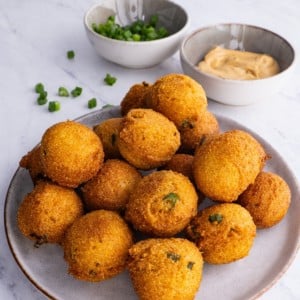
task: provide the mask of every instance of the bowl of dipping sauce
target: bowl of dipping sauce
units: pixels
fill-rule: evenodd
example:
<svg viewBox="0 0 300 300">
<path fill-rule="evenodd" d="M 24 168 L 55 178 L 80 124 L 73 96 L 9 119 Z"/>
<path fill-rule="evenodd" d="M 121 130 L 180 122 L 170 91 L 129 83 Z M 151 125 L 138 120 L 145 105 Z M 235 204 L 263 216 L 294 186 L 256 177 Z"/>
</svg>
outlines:
<svg viewBox="0 0 300 300">
<path fill-rule="evenodd" d="M 271 31 L 260 27 L 243 24 L 218 24 L 213 26 L 202 28 L 193 32 L 184 39 L 181 45 L 180 52 L 180 58 L 183 71 L 201 84 L 205 90 L 208 98 L 224 104 L 233 105 L 248 105 L 256 102 L 265 100 L 278 92 L 289 79 L 295 64 L 295 52 L 292 46 L 286 39 Z"/>
<path fill-rule="evenodd" d="M 129 24 L 122 24 L 122 15 L 118 14 L 118 9 L 117 4 L 121 1 L 103 1 L 87 10 L 84 17 L 84 26 L 89 40 L 96 51 L 99 55 L 107 60 L 129 68 L 144 68 L 151 67 L 160 63 L 177 52 L 189 26 L 189 18 L 185 9 L 179 5 L 171 1 L 163 0 L 143 0 L 136 3 L 141 3 L 142 7 L 125 7 L 125 13 L 132 16 L 138 8 L 140 12 Z"/>
</svg>

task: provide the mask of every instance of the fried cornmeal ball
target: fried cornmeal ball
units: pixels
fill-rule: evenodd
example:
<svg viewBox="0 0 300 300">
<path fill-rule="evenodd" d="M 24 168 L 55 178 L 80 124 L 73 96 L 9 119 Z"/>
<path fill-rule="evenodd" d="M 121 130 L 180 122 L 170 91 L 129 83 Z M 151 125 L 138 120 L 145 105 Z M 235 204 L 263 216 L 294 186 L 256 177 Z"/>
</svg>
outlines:
<svg viewBox="0 0 300 300">
<path fill-rule="evenodd" d="M 38 145 L 21 158 L 20 162 L 19 163 L 20 167 L 27 169 L 32 180 L 34 184 L 35 183 L 40 179 L 44 177 L 44 173 L 42 168 L 40 156 L 40 145 Z"/>
<path fill-rule="evenodd" d="M 99 138 L 93 130 L 85 125 L 72 121 L 64 121 L 56 124 L 47 129 L 42 137 L 41 146 L 41 161 L 44 172 L 49 178 L 60 185 L 70 187 L 76 187 L 82 183 L 87 181 L 96 175 L 103 162 L 104 158 L 103 146 Z"/>
<path fill-rule="evenodd" d="M 202 113 L 194 123 L 185 123 L 185 125 L 180 127 L 181 145 L 182 150 L 188 150 L 194 151 L 198 145 L 202 143 L 207 136 L 211 135 L 218 134 L 220 130 L 218 122 L 215 116 L 210 112 L 206 110 L 206 111 Z"/>
<path fill-rule="evenodd" d="M 203 261 L 201 253 L 193 243 L 185 239 L 179 238 L 160 239 L 149 239 L 141 241 L 132 246 L 129 251 L 129 257 L 127 265 L 134 288 L 140 300 L 192 300 L 199 289 L 202 277 Z"/>
<path fill-rule="evenodd" d="M 112 118 L 105 120 L 93 128 L 94 132 L 98 135 L 102 142 L 103 148 L 105 155 L 105 159 L 112 158 L 120 158 L 121 156 L 117 145 L 117 141 L 119 134 L 119 133 L 121 126 L 122 118 Z"/>
<path fill-rule="evenodd" d="M 251 249 L 256 235 L 256 227 L 250 214 L 247 210 L 238 204 L 234 203 L 224 203 L 222 204 L 217 204 L 206 208 L 199 212 L 197 216 L 193 219 L 187 229 L 188 236 L 195 242 L 202 254 L 204 261 L 213 264 L 220 264 L 229 263 L 237 260 L 246 257 Z"/>
<path fill-rule="evenodd" d="M 129 194 L 141 178 L 141 174 L 136 169 L 126 162 L 118 159 L 108 159 L 103 165 L 98 174 L 89 181 L 83 185 L 82 190 L 83 197 L 86 205 L 89 210 L 101 209 L 114 210 L 119 210 L 124 209 L 128 200 Z"/>
<path fill-rule="evenodd" d="M 197 148 L 193 161 L 194 179 L 197 186 L 202 193 L 213 200 L 224 202 L 231 202 L 237 200 L 238 196 L 253 182 L 258 174 L 262 169 L 265 163 L 267 156 L 263 148 L 256 139 L 246 132 L 241 130 L 231 130 L 216 136 Z"/>
<path fill-rule="evenodd" d="M 158 79 L 152 86 L 150 91 L 147 95 L 146 99 L 148 107 L 163 114 L 169 119 L 174 122 L 179 130 L 187 124 L 193 124 L 197 120 L 199 115 L 205 111 L 207 107 L 207 100 L 205 92 L 201 85 L 190 77 L 183 74 L 167 74 Z"/>
<path fill-rule="evenodd" d="M 162 168 L 162 169 L 169 170 L 171 170 L 182 174 L 189 178 L 192 182 L 193 180 L 193 172 L 192 168 L 193 160 L 193 155 L 186 154 L 180 153 L 176 153 Z"/>
<path fill-rule="evenodd" d="M 123 119 L 122 125 L 119 135 L 118 145 L 121 155 L 131 164 L 137 168 L 146 170 L 158 167 L 162 165 L 169 160 L 176 152 L 180 145 L 180 135 L 174 123 L 161 114 L 150 109 L 132 109 Z"/>
<path fill-rule="evenodd" d="M 64 258 L 68 264 L 68 272 L 77 279 L 94 282 L 101 281 L 115 276 L 123 271 L 125 267 L 129 249 L 133 244 L 131 231 L 125 222 L 116 212 L 104 210 L 97 210 L 88 213 L 76 220 L 68 230 L 63 241 Z"/>
<path fill-rule="evenodd" d="M 143 83 L 134 84 L 133 87 L 132 85 L 122 100 L 120 104 L 121 108 L 121 113 L 123 116 L 127 114 L 131 109 L 136 108 L 145 108 L 146 104 L 145 99 L 147 94 L 151 87 L 150 83 L 145 82 L 141 82 Z"/>
<path fill-rule="evenodd" d="M 276 174 L 269 172 L 261 172 L 256 178 L 254 183 L 249 186 L 239 197 L 239 203 L 249 211 L 255 223 L 258 228 L 267 228 L 273 226 L 281 221 L 287 213 L 291 199 L 291 192 L 289 186 L 283 178 Z"/>
<path fill-rule="evenodd" d="M 134 228 L 142 232 L 153 236 L 166 237 L 170 237 L 178 233 L 184 229 L 197 212 L 197 207 L 198 197 L 195 188 L 188 178 L 181 174 L 168 170 L 160 170 L 152 173 L 143 177 L 137 184 L 131 193 L 125 211 L 125 219 L 133 224 Z"/>
<path fill-rule="evenodd" d="M 36 241 L 36 247 L 44 243 L 60 243 L 68 227 L 78 218 L 83 214 L 83 206 L 80 198 L 73 189 L 59 186 L 50 182 L 39 180 L 32 191 L 26 195 L 18 209 L 17 217 L 18 227 L 23 234 L 30 239 Z"/>
</svg>

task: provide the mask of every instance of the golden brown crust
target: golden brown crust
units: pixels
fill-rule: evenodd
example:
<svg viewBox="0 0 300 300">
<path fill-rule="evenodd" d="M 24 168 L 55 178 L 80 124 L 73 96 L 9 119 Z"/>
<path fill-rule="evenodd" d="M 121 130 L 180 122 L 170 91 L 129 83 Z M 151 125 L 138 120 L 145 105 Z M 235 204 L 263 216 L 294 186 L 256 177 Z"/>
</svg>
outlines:
<svg viewBox="0 0 300 300">
<path fill-rule="evenodd" d="M 104 157 L 103 146 L 98 136 L 88 127 L 82 124 L 72 121 L 64 121 L 56 124 L 47 129 L 42 138 L 41 145 L 41 161 L 45 174 L 52 180 L 63 186 L 71 187 L 75 187 L 95 176 L 103 163 Z"/>
<path fill-rule="evenodd" d="M 242 192 L 247 188 L 249 184 L 253 183 L 256 177 L 263 167 L 267 158 L 263 148 L 251 135 L 244 131 L 238 130 L 232 130 L 218 135 L 206 142 L 201 146 L 197 148 L 194 158 L 193 166 L 194 174 L 194 179 L 199 190 L 205 195 L 215 201 L 228 202 L 235 201 Z"/>
<path fill-rule="evenodd" d="M 147 107 L 145 99 L 147 94 L 150 90 L 152 85 L 146 82 L 141 82 L 143 83 L 135 84 L 130 87 L 130 88 L 122 100 L 120 104 L 121 108 L 121 112 L 122 116 L 126 115 L 131 109 L 138 108 L 145 108 Z"/>
<path fill-rule="evenodd" d="M 117 145 L 118 143 L 119 133 L 121 126 L 122 118 L 112 118 L 110 119 L 104 120 L 104 121 L 97 125 L 93 128 L 94 131 L 98 136 L 102 142 L 103 148 L 105 155 L 105 159 L 114 158 L 120 158 L 121 156 Z"/>
<path fill-rule="evenodd" d="M 189 76 L 182 74 L 167 74 L 158 79 L 152 86 L 151 89 L 146 98 L 147 106 L 161 113 L 174 122 L 178 129 L 179 129 L 187 123 L 193 123 L 197 120 L 199 115 L 207 109 L 207 100 L 205 92 L 201 85 Z"/>
<path fill-rule="evenodd" d="M 213 264 L 220 264 L 229 263 L 242 258 L 248 255 L 253 243 L 256 233 L 256 227 L 249 212 L 246 209 L 239 205 L 234 203 L 224 203 L 210 206 L 200 211 L 187 228 L 187 234 L 196 244 L 202 253 L 204 261 Z"/>
<path fill-rule="evenodd" d="M 36 241 L 36 245 L 48 242 L 51 243 L 60 243 L 67 228 L 78 218 L 83 214 L 83 206 L 81 200 L 74 190 L 69 188 L 59 186 L 50 182 L 39 180 L 34 188 L 24 199 L 19 207 L 17 217 L 19 230 L 27 237 L 32 240 Z"/>
<path fill-rule="evenodd" d="M 177 238 L 170 238 L 168 239 L 150 239 L 139 242 L 131 247 L 129 251 L 128 267 L 134 287 L 140 299 L 163 300 L 190 300 L 194 299 L 196 293 L 199 288 L 202 277 L 203 261 L 201 254 L 194 244 L 185 239 Z"/>
<path fill-rule="evenodd" d="M 123 219 L 115 212 L 103 210 L 96 210 L 85 215 L 74 222 L 67 232 L 63 241 L 64 257 L 68 264 L 69 268 L 69 273 L 78 279 L 95 282 L 104 280 L 112 277 L 123 271 L 125 267 L 128 254 L 128 250 L 132 245 L 132 233 Z"/>
<path fill-rule="evenodd" d="M 150 109 L 133 109 L 123 118 L 122 127 L 119 136 L 118 145 L 121 155 L 130 163 L 137 168 L 142 169 L 150 169 L 161 166 L 175 154 L 180 145 L 180 135 L 174 123 L 161 114 Z"/>
<path fill-rule="evenodd" d="M 192 168 L 193 160 L 193 155 L 186 154 L 180 153 L 176 153 L 162 168 L 162 169 L 169 170 L 180 173 L 184 175 L 190 179 L 193 183 L 193 172 Z"/>
<path fill-rule="evenodd" d="M 141 174 L 133 167 L 123 160 L 111 159 L 105 162 L 96 176 L 82 186 L 82 191 L 84 200 L 89 210 L 101 209 L 116 210 L 120 210 L 125 208 L 130 193 L 141 178 Z"/>
<path fill-rule="evenodd" d="M 285 180 L 278 175 L 270 172 L 261 172 L 256 178 L 254 183 L 249 186 L 239 197 L 239 203 L 247 209 L 252 216 L 255 223 L 258 228 L 267 228 L 273 226 L 282 220 L 288 211 L 291 199 L 291 192 Z"/>
<path fill-rule="evenodd" d="M 218 122 L 215 116 L 207 110 L 203 112 L 193 124 L 186 123 L 186 126 L 181 126 L 180 130 L 181 142 L 181 149 L 184 151 L 194 151 L 199 145 L 203 143 L 206 138 L 210 135 L 218 134 L 220 130 Z"/>
<path fill-rule="evenodd" d="M 28 170 L 33 183 L 36 183 L 38 179 L 44 178 L 45 176 L 42 167 L 40 155 L 40 149 L 41 149 L 40 145 L 38 145 L 25 155 L 22 157 L 19 163 L 20 167 L 22 167 Z"/>
<path fill-rule="evenodd" d="M 125 219 L 131 222 L 136 229 L 144 233 L 162 237 L 170 237 L 183 230 L 189 222 L 197 213 L 197 205 L 198 197 L 194 187 L 187 177 L 179 173 L 166 170 L 162 170 L 150 174 L 144 177 L 138 183 L 130 195 L 126 208 L 125 215 Z"/>
</svg>

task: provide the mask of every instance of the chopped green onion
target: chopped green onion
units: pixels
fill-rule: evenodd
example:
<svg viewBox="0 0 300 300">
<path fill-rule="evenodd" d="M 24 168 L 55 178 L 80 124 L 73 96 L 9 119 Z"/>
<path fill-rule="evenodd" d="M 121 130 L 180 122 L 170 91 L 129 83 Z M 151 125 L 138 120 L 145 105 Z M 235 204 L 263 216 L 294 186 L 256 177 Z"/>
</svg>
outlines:
<svg viewBox="0 0 300 300">
<path fill-rule="evenodd" d="M 42 105 L 46 104 L 48 100 L 47 99 L 47 98 L 43 96 L 40 94 L 40 95 L 37 99 L 37 101 L 38 105 Z"/>
<path fill-rule="evenodd" d="M 114 77 L 108 73 L 107 72 L 105 79 L 104 77 L 104 81 L 106 84 L 111 86 L 114 85 L 117 80 L 117 79 L 118 78 Z"/>
<path fill-rule="evenodd" d="M 97 106 L 97 102 L 96 98 L 91 98 L 93 99 L 88 100 L 88 108 L 91 109 L 96 107 Z"/>
<path fill-rule="evenodd" d="M 67 50 L 67 58 L 70 59 L 74 59 L 75 55 L 75 52 L 73 50 L 69 50 L 68 52 Z"/>
<path fill-rule="evenodd" d="M 60 110 L 60 102 L 58 101 L 50 101 L 48 105 L 48 111 L 51 112 L 55 112 Z"/>
<path fill-rule="evenodd" d="M 163 38 L 169 35 L 168 30 L 162 26 L 158 27 L 158 23 L 159 19 L 158 15 L 153 15 L 148 22 L 142 20 L 138 20 L 127 26 L 122 26 L 116 23 L 115 22 L 115 16 L 109 16 L 105 23 L 98 24 L 94 23 L 92 25 L 92 29 L 97 33 L 103 36 L 110 38 L 119 40 L 132 41 L 149 41 L 158 39 Z"/>
<path fill-rule="evenodd" d="M 223 219 L 223 216 L 220 214 L 216 213 L 211 215 L 210 215 L 208 220 L 212 223 L 218 222 L 216 223 L 221 223 Z"/>
<path fill-rule="evenodd" d="M 41 83 L 37 83 L 35 86 L 35 91 L 36 93 L 40 93 L 44 92 L 44 85 Z"/>
<path fill-rule="evenodd" d="M 77 97 L 81 95 L 82 91 L 82 88 L 77 86 L 77 87 L 74 88 L 71 92 L 71 93 L 73 97 Z"/>
<path fill-rule="evenodd" d="M 172 252 L 167 252 L 167 258 L 171 259 L 172 261 L 177 262 L 179 259 L 180 261 L 180 255 L 177 254 Z"/>
<path fill-rule="evenodd" d="M 102 106 L 102 109 L 111 108 L 115 106 L 111 104 L 110 104 L 106 104 Z"/>
<path fill-rule="evenodd" d="M 196 262 L 189 261 L 187 265 L 187 268 L 191 270 L 192 270 L 195 263 Z"/>
<path fill-rule="evenodd" d="M 163 200 L 170 205 L 171 208 L 174 208 L 176 204 L 176 203 L 179 199 L 179 198 L 178 194 L 172 192 L 170 193 L 165 196 L 164 196 Z"/>
<path fill-rule="evenodd" d="M 58 91 L 58 95 L 62 97 L 68 97 L 69 95 L 69 94 L 68 90 L 64 87 L 59 87 Z"/>
</svg>

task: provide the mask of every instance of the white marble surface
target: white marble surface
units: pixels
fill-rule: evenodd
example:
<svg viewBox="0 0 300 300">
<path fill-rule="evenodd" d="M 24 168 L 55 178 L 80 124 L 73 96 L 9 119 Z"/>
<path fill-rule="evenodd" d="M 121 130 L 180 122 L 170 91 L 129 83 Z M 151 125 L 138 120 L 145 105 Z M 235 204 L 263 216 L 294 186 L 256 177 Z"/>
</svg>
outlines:
<svg viewBox="0 0 300 300">
<path fill-rule="evenodd" d="M 103 103 L 118 104 L 129 87 L 136 82 L 147 81 L 152 82 L 162 74 L 173 72 L 182 72 L 177 54 L 156 67 L 142 70 L 132 70 L 122 68 L 105 61 L 97 56 L 86 38 L 83 26 L 83 16 L 85 9 L 98 1 L 92 0 L 81 1 L 77 0 L 0 0 L 0 150 L 0 189 L 1 213 L 2 217 L 7 188 L 22 155 L 32 148 L 39 140 L 44 130 L 53 123 L 67 119 L 72 119 L 91 111 L 86 107 L 87 99 L 95 97 Z M 299 127 L 300 107 L 300 65 L 298 61 L 291 80 L 280 93 L 260 103 L 246 107 L 232 107 L 210 102 L 209 109 L 213 112 L 227 116 L 247 126 L 258 133 L 276 148 L 286 159 L 297 178 L 300 178 L 300 131 Z M 296 53 L 300 53 L 299 27 L 300 23 L 300 0 L 212 0 L 208 1 L 194 0 L 176 0 L 185 6 L 191 17 L 190 31 L 201 26 L 221 22 L 242 22 L 266 27 L 282 35 L 294 45 Z M 46 299 L 28 280 L 19 269 L 10 253 L 6 240 L 3 222 L 1 222 L 0 233 L 0 299 L 7 300 L 16 299 L 29 300 Z M 300 254 L 298 254 L 290 268 L 274 286 L 260 298 L 266 300 L 300 300 Z M 83 87 L 82 97 L 72 100 L 61 100 L 62 104 L 61 110 L 56 113 L 48 113 L 47 108 L 36 105 L 36 95 L 33 90 L 35 84 L 40 81 L 44 83 L 51 99 L 57 99 L 56 93 L 58 86 L 63 85 L 70 88 L 77 86 Z M 119 78 L 113 87 L 106 86 L 102 81 L 107 72 Z M 72 48 L 77 55 L 73 61 L 66 60 L 66 52 Z"/>
</svg>

